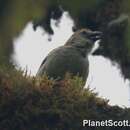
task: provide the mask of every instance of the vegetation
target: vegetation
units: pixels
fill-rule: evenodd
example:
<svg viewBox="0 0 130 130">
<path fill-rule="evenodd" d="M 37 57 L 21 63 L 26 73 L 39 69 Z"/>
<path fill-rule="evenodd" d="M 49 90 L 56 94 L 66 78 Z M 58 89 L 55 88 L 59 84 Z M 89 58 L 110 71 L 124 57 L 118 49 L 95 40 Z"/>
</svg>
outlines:
<svg viewBox="0 0 130 130">
<path fill-rule="evenodd" d="M 129 29 L 130 24 L 129 20 L 130 10 L 130 1 L 128 0 L 84 0 L 69 0 L 71 1 L 63 0 L 16 0 L 0 0 L 0 72 L 0 130 L 70 130 L 82 130 L 86 129 L 88 130 L 92 129 L 101 130 L 111 130 L 118 129 L 113 127 L 105 128 L 86 128 L 82 127 L 82 119 L 88 119 L 101 120 L 105 119 L 122 120 L 126 119 L 130 121 L 130 108 L 121 108 L 117 106 L 110 106 L 107 100 L 98 97 L 98 95 L 88 88 L 84 89 L 82 79 L 78 77 L 72 77 L 68 75 L 66 77 L 61 83 L 57 83 L 53 80 L 49 80 L 47 76 L 39 77 L 34 77 L 28 76 L 20 71 L 17 71 L 10 60 L 11 55 L 13 52 L 13 40 L 20 35 L 25 26 L 28 22 L 32 21 L 34 25 L 34 30 L 38 26 L 42 26 L 49 34 L 53 34 L 53 30 L 50 26 L 50 19 L 53 18 L 58 20 L 61 16 L 64 10 L 69 11 L 70 15 L 74 19 L 75 25 L 74 29 L 85 28 L 89 28 L 93 30 L 98 30 L 103 31 L 106 36 L 101 44 L 101 48 L 94 54 L 98 55 L 102 55 L 108 57 L 112 60 L 116 61 L 120 66 L 123 74 L 125 78 L 130 78 L 130 34 L 130 27 Z M 125 15 L 129 18 L 119 24 L 115 29 L 113 27 L 106 31 L 106 27 L 108 26 L 110 22 L 119 18 L 119 20 L 123 13 Z M 127 130 L 130 128 L 127 127 L 122 130 Z M 118 128 L 119 130 L 123 128 Z"/>
<path fill-rule="evenodd" d="M 59 82 L 50 79 L 45 75 L 42 77 L 34 77 L 26 76 L 26 74 L 23 76 L 22 72 L 14 70 L 14 73 L 6 73 L 0 72 L 0 129 L 3 130 L 53 130 L 83 130 L 87 128 L 82 126 L 82 122 L 84 119 L 99 120 L 113 119 L 114 120 L 125 120 L 125 119 L 130 121 L 130 109 L 126 108 L 121 108 L 117 106 L 111 106 L 108 104 L 108 100 L 98 97 L 98 95 L 88 88 L 83 88 L 83 82 L 81 78 L 77 77 L 71 77 L 68 73 L 64 80 Z M 109 128 L 100 127 L 95 129 L 104 130 Z M 110 127 L 109 130 L 114 130 L 114 128 Z M 127 126 L 124 130 L 130 129 Z M 88 127 L 89 130 L 94 128 Z"/>
</svg>

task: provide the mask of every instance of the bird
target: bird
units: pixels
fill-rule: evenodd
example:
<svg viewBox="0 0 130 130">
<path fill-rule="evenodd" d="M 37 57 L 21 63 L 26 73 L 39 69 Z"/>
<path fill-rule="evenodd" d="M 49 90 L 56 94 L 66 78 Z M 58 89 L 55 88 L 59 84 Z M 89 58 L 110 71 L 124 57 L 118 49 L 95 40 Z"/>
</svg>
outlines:
<svg viewBox="0 0 130 130">
<path fill-rule="evenodd" d="M 82 78 L 85 83 L 86 81 L 88 76 L 89 70 L 89 66 L 88 55 L 92 49 L 94 45 L 95 41 L 100 39 L 102 34 L 100 31 L 93 31 L 89 29 L 84 28 L 75 32 L 64 45 L 57 48 L 51 51 L 43 61 L 36 75 L 38 76 L 42 76 L 45 74 L 50 78 L 57 80 L 61 80 L 65 78 L 66 73 L 70 73 L 73 76 L 78 76 Z"/>
</svg>

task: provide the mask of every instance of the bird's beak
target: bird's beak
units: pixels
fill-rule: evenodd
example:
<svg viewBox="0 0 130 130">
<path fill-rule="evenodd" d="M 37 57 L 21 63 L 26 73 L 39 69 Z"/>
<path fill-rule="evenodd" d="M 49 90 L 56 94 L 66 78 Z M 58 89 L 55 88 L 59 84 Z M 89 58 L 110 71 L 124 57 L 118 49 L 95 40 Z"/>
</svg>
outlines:
<svg viewBox="0 0 130 130">
<path fill-rule="evenodd" d="M 93 31 L 91 35 L 91 38 L 94 42 L 101 39 L 103 34 L 103 33 L 99 31 Z"/>
</svg>

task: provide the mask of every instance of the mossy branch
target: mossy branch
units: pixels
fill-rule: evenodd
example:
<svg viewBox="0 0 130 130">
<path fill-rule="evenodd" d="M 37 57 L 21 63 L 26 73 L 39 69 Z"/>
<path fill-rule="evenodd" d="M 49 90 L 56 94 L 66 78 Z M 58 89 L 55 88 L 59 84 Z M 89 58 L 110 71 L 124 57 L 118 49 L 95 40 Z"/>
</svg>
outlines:
<svg viewBox="0 0 130 130">
<path fill-rule="evenodd" d="M 103 99 L 99 97 L 97 93 L 94 92 L 88 88 L 83 88 L 83 83 L 81 77 L 72 77 L 69 75 L 66 76 L 64 80 L 58 83 L 54 80 L 50 80 L 47 76 L 39 77 L 23 76 L 22 72 L 14 70 L 13 72 L 4 72 L 0 71 L 0 129 L 3 130 L 53 130 L 83 130 L 82 122 L 84 119 L 103 120 L 109 119 L 118 120 L 125 120 L 123 119 L 130 120 L 130 110 L 127 108 L 121 108 L 117 106 L 111 106 L 108 104 L 108 100 Z M 110 130 L 115 129 L 111 127 Z M 87 128 L 88 130 L 93 128 Z M 128 129 L 127 127 L 123 129 Z M 96 128 L 99 129 L 101 130 L 101 128 Z"/>
</svg>

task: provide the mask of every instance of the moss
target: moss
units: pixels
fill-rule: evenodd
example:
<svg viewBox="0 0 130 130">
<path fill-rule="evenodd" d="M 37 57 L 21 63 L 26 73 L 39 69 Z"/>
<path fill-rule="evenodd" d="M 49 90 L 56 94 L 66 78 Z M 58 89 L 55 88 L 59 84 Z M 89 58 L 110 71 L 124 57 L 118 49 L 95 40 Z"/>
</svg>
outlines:
<svg viewBox="0 0 130 130">
<path fill-rule="evenodd" d="M 27 76 L 20 71 L 13 70 L 12 72 L 4 72 L 0 71 L 0 125 L 0 129 L 5 130 L 34 130 L 41 130 L 45 129 L 50 130 L 79 130 L 79 129 L 83 130 L 82 123 L 83 119 L 103 120 L 108 119 L 121 120 L 126 119 L 130 119 L 130 110 L 126 108 L 124 109 L 117 106 L 111 106 L 108 104 L 108 100 L 100 98 L 97 93 L 94 92 L 88 88 L 83 88 L 83 83 L 81 77 L 72 77 L 68 74 L 63 81 L 57 82 L 50 79 L 45 75 L 42 77 L 35 77 Z M 87 129 L 92 129 L 91 127 Z M 109 128 L 112 129 L 114 128 Z"/>
</svg>

